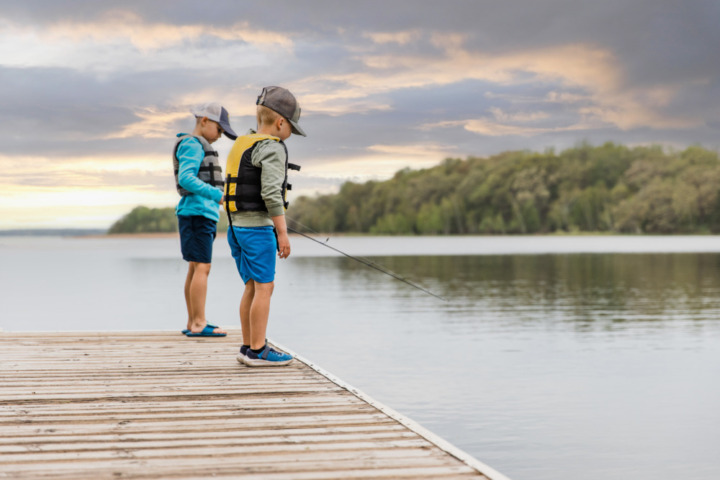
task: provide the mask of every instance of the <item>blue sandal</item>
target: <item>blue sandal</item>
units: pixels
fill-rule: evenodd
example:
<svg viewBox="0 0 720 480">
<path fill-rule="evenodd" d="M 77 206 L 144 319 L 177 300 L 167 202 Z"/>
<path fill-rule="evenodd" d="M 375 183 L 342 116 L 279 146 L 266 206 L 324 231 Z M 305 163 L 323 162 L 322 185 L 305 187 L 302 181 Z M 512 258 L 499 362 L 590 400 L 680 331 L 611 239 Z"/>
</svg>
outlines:
<svg viewBox="0 0 720 480">
<path fill-rule="evenodd" d="M 191 332 L 191 330 L 186 328 L 186 329 L 181 330 L 181 333 L 186 335 Z M 215 328 L 219 328 L 218 326 L 207 323 L 206 325 L 214 330 Z"/>
<path fill-rule="evenodd" d="M 219 327 L 209 324 L 207 324 L 200 333 L 193 333 L 192 331 L 188 331 L 185 336 L 192 337 L 224 337 L 228 334 L 224 333 L 215 333 L 214 330 Z"/>
</svg>

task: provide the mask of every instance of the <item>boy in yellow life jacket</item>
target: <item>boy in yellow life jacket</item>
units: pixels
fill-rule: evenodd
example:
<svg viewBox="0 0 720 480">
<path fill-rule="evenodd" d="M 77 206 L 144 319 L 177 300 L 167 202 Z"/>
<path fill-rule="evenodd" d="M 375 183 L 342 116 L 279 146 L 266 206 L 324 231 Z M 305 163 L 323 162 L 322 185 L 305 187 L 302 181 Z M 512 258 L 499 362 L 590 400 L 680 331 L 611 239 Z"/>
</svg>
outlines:
<svg viewBox="0 0 720 480">
<path fill-rule="evenodd" d="M 288 163 L 288 154 L 284 142 L 293 133 L 306 136 L 298 124 L 301 108 L 292 93 L 282 87 L 273 86 L 264 88 L 257 100 L 257 132 L 251 130 L 245 135 L 237 138 L 228 156 L 224 200 L 230 223 L 227 236 L 230 247 L 245 288 L 240 305 L 240 314 L 243 342 L 237 360 L 249 366 L 285 366 L 293 360 L 292 356 L 269 347 L 266 342 L 266 336 L 271 298 L 274 287 L 276 255 L 282 259 L 290 255 L 291 249 L 284 212 L 287 207 L 286 192 L 291 188 L 287 181 L 289 169 L 300 169 L 295 165 Z"/>
</svg>

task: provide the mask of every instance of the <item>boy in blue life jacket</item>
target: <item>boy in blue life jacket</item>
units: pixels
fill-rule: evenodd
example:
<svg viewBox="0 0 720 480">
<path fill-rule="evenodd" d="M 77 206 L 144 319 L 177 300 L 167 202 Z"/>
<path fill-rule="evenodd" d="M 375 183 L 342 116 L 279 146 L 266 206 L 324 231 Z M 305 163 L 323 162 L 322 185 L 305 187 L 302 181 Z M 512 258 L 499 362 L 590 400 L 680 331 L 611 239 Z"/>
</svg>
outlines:
<svg viewBox="0 0 720 480">
<path fill-rule="evenodd" d="M 230 223 L 227 238 L 240 275 L 245 287 L 240 306 L 240 314 L 243 342 L 237 360 L 249 366 L 276 366 L 287 365 L 293 360 L 292 356 L 269 347 L 266 342 L 266 336 L 271 298 L 274 286 L 276 255 L 281 259 L 289 257 L 291 250 L 285 217 L 286 193 L 291 187 L 288 183 L 288 169 L 300 170 L 298 166 L 288 163 L 288 153 L 284 142 L 293 133 L 306 136 L 298 124 L 301 110 L 296 98 L 287 90 L 281 87 L 272 86 L 264 88 L 257 100 L 257 132 L 251 130 L 245 135 L 237 138 L 228 156 L 225 190 L 225 206 Z"/>
<path fill-rule="evenodd" d="M 237 136 L 230 126 L 228 111 L 217 103 L 208 103 L 192 111 L 196 120 L 195 127 L 191 134 L 179 133 L 173 152 L 173 158 L 176 187 L 181 197 L 176 210 L 178 221 L 183 259 L 189 262 L 188 271 L 184 287 L 184 292 L 188 314 L 187 326 L 182 332 L 190 337 L 226 336 L 226 332 L 216 326 L 208 324 L 205 317 L 205 308 L 208 277 L 211 265 L 213 240 L 215 239 L 220 207 L 223 203 L 223 176 L 217 153 L 211 146 L 223 133 L 233 141 Z"/>
</svg>

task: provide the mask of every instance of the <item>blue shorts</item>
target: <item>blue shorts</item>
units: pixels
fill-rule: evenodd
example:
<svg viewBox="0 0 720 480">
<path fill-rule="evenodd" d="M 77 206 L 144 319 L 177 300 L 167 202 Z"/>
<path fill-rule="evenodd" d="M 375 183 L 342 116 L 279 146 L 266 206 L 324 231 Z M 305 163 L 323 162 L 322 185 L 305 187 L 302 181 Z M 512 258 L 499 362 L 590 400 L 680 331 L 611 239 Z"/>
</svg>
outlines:
<svg viewBox="0 0 720 480">
<path fill-rule="evenodd" d="M 258 283 L 269 283 L 274 281 L 276 264 L 277 242 L 273 227 L 269 226 L 261 227 L 233 227 L 228 229 L 227 238 L 240 275 L 244 283 L 253 280 Z"/>
<path fill-rule="evenodd" d="M 178 221 L 181 244 L 181 250 L 183 259 L 189 262 L 207 263 L 211 263 L 213 242 L 216 236 L 216 222 L 203 216 L 192 216 L 178 215 Z"/>
</svg>

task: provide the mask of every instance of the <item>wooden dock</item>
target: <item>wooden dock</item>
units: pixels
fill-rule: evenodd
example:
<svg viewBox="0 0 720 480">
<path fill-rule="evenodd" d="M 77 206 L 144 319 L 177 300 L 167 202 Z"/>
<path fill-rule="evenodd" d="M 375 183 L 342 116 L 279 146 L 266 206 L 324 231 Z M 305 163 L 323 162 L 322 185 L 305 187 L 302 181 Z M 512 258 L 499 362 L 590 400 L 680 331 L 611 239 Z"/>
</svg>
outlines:
<svg viewBox="0 0 720 480">
<path fill-rule="evenodd" d="M 264 479 L 438 478 L 508 480 L 502 475 L 390 409 L 383 406 L 300 357 L 286 368 L 248 368 L 234 359 L 241 339 L 239 331 L 231 331 L 227 338 L 190 339 L 177 332 L 51 333 L 0 333 L 0 479 L 201 479 L 214 478 Z"/>
</svg>

